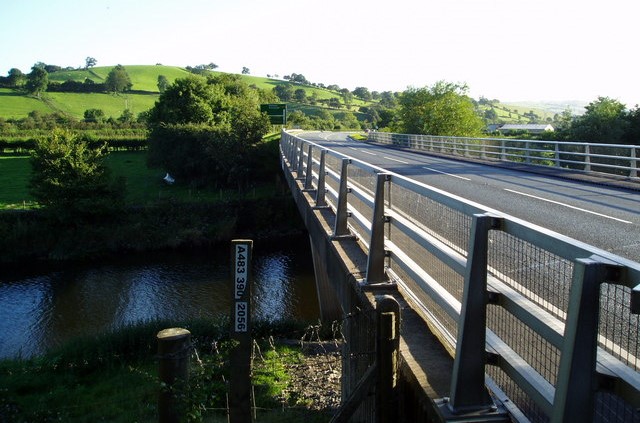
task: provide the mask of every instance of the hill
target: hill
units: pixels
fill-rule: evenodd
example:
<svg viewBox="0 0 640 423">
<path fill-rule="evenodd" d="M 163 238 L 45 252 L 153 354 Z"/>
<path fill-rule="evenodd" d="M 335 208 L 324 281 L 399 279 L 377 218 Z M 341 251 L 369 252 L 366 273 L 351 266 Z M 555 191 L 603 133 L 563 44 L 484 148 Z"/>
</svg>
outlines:
<svg viewBox="0 0 640 423">
<path fill-rule="evenodd" d="M 0 88 L 0 118 L 11 119 L 19 119 L 25 117 L 34 110 L 44 114 L 59 112 L 77 119 L 82 119 L 86 109 L 102 109 L 107 117 L 118 118 L 126 108 L 136 115 L 153 107 L 160 94 L 157 86 L 158 76 L 164 75 L 171 84 L 176 79 L 191 75 L 187 70 L 177 67 L 158 65 L 126 65 L 125 68 L 131 79 L 133 91 L 116 95 L 105 93 L 72 93 L 46 92 L 40 99 L 10 89 Z M 313 86 L 294 83 L 284 80 L 248 75 L 239 75 L 246 83 L 268 91 L 279 85 L 293 85 L 294 89 L 303 88 L 307 97 L 314 97 L 319 103 L 337 97 L 342 103 L 342 97 L 339 92 Z M 82 82 L 89 79 L 96 83 L 104 82 L 113 67 L 96 67 L 85 70 L 65 70 L 49 73 L 49 81 L 62 83 L 68 80 Z M 333 109 L 319 105 L 300 104 L 292 101 L 289 110 L 303 110 L 306 114 L 317 115 L 322 110 L 326 110 L 333 114 L 344 113 L 347 109 Z M 362 120 L 365 116 L 356 112 L 360 106 L 371 104 L 353 97 L 351 110 Z M 214 75 L 219 72 L 211 71 Z"/>
<path fill-rule="evenodd" d="M 0 118 L 10 119 L 23 118 L 34 110 L 44 114 L 59 112 L 81 120 L 86 109 L 102 109 L 107 117 L 118 118 L 126 108 L 136 115 L 151 108 L 160 95 L 157 85 L 158 76 L 164 75 L 170 83 L 176 79 L 191 75 L 187 70 L 179 67 L 159 65 L 125 65 L 132 82 L 132 92 L 119 95 L 96 93 L 89 94 L 48 92 L 40 99 L 7 89 L 0 88 Z M 289 102 L 289 111 L 300 110 L 307 115 L 318 115 L 324 110 L 335 115 L 344 114 L 347 110 L 340 92 L 314 86 L 295 83 L 285 80 L 249 75 L 239 75 L 247 84 L 269 91 L 278 86 L 288 84 L 293 86 L 294 90 L 304 88 L 307 98 L 313 97 L 316 104 Z M 537 121 L 544 122 L 553 119 L 554 115 L 562 112 L 568 108 L 576 115 L 584 113 L 584 103 L 568 102 L 512 102 L 506 103 L 494 102 L 490 105 L 480 105 L 480 112 L 484 113 L 492 108 L 497 116 L 495 120 L 505 123 L 529 123 L 533 114 Z M 105 66 L 75 70 L 63 70 L 49 74 L 49 81 L 62 83 L 68 80 L 84 82 L 87 78 L 97 83 L 104 82 L 112 68 Z M 366 117 L 358 111 L 360 107 L 374 104 L 353 97 L 350 110 L 361 120 Z M 338 99 L 343 108 L 339 109 L 328 107 L 327 102 L 332 99 Z M 218 71 L 208 71 L 214 74 Z"/>
</svg>

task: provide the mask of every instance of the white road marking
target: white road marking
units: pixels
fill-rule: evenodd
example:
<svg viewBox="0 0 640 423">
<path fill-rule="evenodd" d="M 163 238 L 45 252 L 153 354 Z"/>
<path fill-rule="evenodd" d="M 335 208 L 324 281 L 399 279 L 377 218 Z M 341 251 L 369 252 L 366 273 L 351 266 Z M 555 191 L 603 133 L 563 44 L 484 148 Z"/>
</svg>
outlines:
<svg viewBox="0 0 640 423">
<path fill-rule="evenodd" d="M 393 158 L 389 157 L 384 156 L 386 157 L 382 157 L 385 159 L 397 162 L 404 164 L 409 164 L 409 162 L 407 162 Z"/>
<path fill-rule="evenodd" d="M 423 167 L 424 169 L 432 171 L 438 173 L 453 177 L 461 179 L 466 181 L 470 181 L 471 179 L 457 175 L 452 174 L 444 172 L 431 168 L 427 167 Z"/>
<path fill-rule="evenodd" d="M 359 150 L 362 152 L 373 156 L 378 156 L 376 155 L 378 154 L 374 153 L 361 149 Z"/>
<path fill-rule="evenodd" d="M 581 208 L 577 207 L 564 203 L 559 202 L 541 197 L 525 193 L 505 188 L 504 190 L 510 192 L 521 195 L 537 199 L 543 201 L 559 205 L 576 210 L 606 218 L 624 223 L 629 223 L 629 224 L 633 223 L 633 222 L 620 219 L 607 215 L 595 212 Z"/>
</svg>

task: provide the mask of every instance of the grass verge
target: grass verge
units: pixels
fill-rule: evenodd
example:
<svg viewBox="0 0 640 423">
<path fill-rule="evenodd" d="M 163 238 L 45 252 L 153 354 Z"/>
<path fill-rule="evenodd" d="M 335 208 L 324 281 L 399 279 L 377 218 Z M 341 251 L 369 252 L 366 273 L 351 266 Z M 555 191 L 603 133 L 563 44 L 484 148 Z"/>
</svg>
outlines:
<svg viewBox="0 0 640 423">
<path fill-rule="evenodd" d="M 226 421 L 226 405 L 227 381 L 230 377 L 229 360 L 230 344 L 227 340 L 228 322 L 224 320 L 212 321 L 199 320 L 187 322 L 153 321 L 125 327 L 117 331 L 88 338 L 79 338 L 42 357 L 0 361 L 0 422 L 37 422 L 61 421 L 74 423 L 103 421 L 116 422 L 157 422 L 157 400 L 161 387 L 157 376 L 156 335 L 163 328 L 179 326 L 191 331 L 193 347 L 190 359 L 190 379 L 185 393 L 177 398 L 184 421 Z M 299 322 L 262 323 L 255 325 L 254 338 L 263 351 L 256 361 L 253 383 L 256 407 L 260 409 L 261 421 L 296 421 L 319 422 L 329 420 L 326 412 L 309 410 L 295 403 L 295 397 L 287 393 L 288 365 L 299 361 L 301 356 L 299 348 L 270 342 L 273 337 L 301 337 L 306 324 Z"/>
</svg>

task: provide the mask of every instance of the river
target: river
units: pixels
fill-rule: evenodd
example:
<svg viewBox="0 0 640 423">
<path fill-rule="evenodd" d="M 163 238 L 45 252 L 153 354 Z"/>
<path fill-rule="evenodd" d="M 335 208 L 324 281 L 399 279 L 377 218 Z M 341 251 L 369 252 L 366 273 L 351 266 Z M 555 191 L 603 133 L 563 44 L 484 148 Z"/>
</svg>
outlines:
<svg viewBox="0 0 640 423">
<path fill-rule="evenodd" d="M 116 329 L 123 325 L 152 319 L 165 319 L 178 321 L 191 318 L 215 317 L 229 313 L 231 302 L 230 247 L 215 250 L 127 255 L 116 260 L 96 260 L 90 263 L 3 271 L 0 275 L 0 358 L 27 357 L 40 354 L 74 337 Z M 319 314 L 312 262 L 307 238 L 299 237 L 279 245 L 255 242 L 252 261 L 254 316 L 258 319 L 298 318 L 313 321 L 318 320 Z"/>
</svg>

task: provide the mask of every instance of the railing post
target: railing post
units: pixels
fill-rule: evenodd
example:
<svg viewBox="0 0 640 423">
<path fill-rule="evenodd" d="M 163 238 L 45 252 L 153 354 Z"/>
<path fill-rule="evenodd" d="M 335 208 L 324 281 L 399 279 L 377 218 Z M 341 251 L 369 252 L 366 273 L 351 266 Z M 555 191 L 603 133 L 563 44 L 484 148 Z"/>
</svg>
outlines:
<svg viewBox="0 0 640 423">
<path fill-rule="evenodd" d="M 382 173 L 378 173 L 376 183 L 372 220 L 371 235 L 369 246 L 366 280 L 366 284 L 373 284 L 387 281 L 387 279 L 384 267 L 385 263 L 384 232 L 386 219 L 384 213 L 385 187 L 385 183 L 390 180 L 391 175 Z"/>
<path fill-rule="evenodd" d="M 488 246 L 489 230 L 500 226 L 501 219 L 490 215 L 474 215 L 468 252 L 461 313 L 458 325 L 458 331 L 451 387 L 451 397 L 447 406 L 449 411 L 454 414 L 472 413 L 484 410 L 496 410 L 495 405 L 485 386 L 486 340 L 487 265 L 488 257 Z"/>
<path fill-rule="evenodd" d="M 589 144 L 587 143 L 585 143 L 585 157 L 584 155 L 585 160 L 585 164 L 584 169 L 586 172 L 590 172 L 591 170 L 590 149 Z"/>
<path fill-rule="evenodd" d="M 334 226 L 333 237 L 349 235 L 347 223 L 348 223 L 347 198 L 348 190 L 347 186 L 348 172 L 348 166 L 352 160 L 343 157 L 341 164 L 341 171 L 340 176 L 338 197 L 335 224 Z"/>
<path fill-rule="evenodd" d="M 326 172 L 325 164 L 326 160 L 326 150 L 321 150 L 320 161 L 318 173 L 318 183 L 315 201 L 315 208 L 324 207 L 327 205 L 325 196 L 326 192 L 325 186 Z"/>
<path fill-rule="evenodd" d="M 288 158 L 291 168 L 291 172 L 297 171 L 297 160 L 295 160 L 297 157 L 297 147 L 298 145 L 301 141 L 295 138 L 294 138 L 291 143 L 291 148 L 290 153 Z"/>
<path fill-rule="evenodd" d="M 296 170 L 297 172 L 297 178 L 299 179 L 303 177 L 304 165 L 304 143 L 302 142 L 300 143 L 299 156 L 297 162 Z"/>
<path fill-rule="evenodd" d="M 555 147 L 554 157 L 555 167 L 560 167 L 560 152 L 559 147 L 560 149 L 560 144 L 557 142 L 554 143 Z"/>
<path fill-rule="evenodd" d="M 312 189 L 313 175 L 313 148 L 312 144 L 309 144 L 306 169 L 305 172 L 305 177 L 304 190 L 308 190 Z"/>
<path fill-rule="evenodd" d="M 530 164 L 531 162 L 530 146 L 530 142 L 529 141 L 525 141 L 525 163 Z"/>
<path fill-rule="evenodd" d="M 637 165 L 637 158 L 636 147 L 631 146 L 630 157 L 630 175 L 628 175 L 632 178 L 637 178 L 638 175 L 637 170 L 638 166 Z"/>
<path fill-rule="evenodd" d="M 564 338 L 558 372 L 551 422 L 559 423 L 569 421 L 592 421 L 594 413 L 594 397 L 597 387 L 596 363 L 597 357 L 600 298 L 600 285 L 605 282 L 616 282 L 621 273 L 619 266 L 591 258 L 575 260 L 565 327 Z"/>
<path fill-rule="evenodd" d="M 501 147 L 500 160 L 502 161 L 506 160 L 506 142 L 503 138 L 501 141 Z"/>
</svg>

